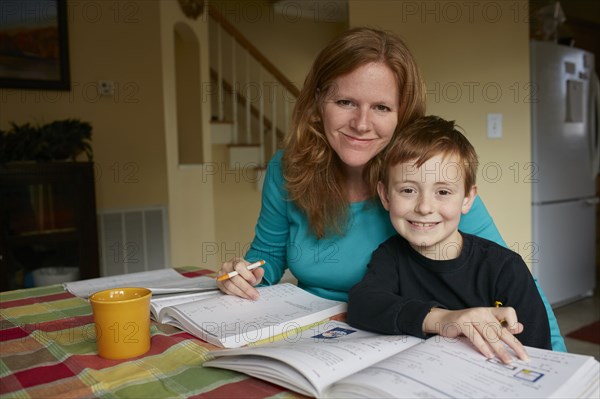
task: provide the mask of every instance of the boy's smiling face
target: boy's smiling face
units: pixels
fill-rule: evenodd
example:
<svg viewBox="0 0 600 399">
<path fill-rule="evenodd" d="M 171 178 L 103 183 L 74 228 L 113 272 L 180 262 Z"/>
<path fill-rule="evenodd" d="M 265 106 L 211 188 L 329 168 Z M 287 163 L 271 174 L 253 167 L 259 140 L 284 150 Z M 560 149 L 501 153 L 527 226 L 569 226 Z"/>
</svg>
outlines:
<svg viewBox="0 0 600 399">
<path fill-rule="evenodd" d="M 459 158 L 455 155 L 437 154 L 418 167 L 412 161 L 395 165 L 390 167 L 387 185 L 380 181 L 378 185 L 378 192 L 384 207 L 389 211 L 392 223 L 398 233 L 408 241 L 413 248 L 426 257 L 433 259 L 449 259 L 457 257 L 462 247 L 462 238 L 458 232 L 458 226 L 461 215 L 469 212 L 477 191 L 475 186 L 465 193 L 465 172 Z"/>
</svg>

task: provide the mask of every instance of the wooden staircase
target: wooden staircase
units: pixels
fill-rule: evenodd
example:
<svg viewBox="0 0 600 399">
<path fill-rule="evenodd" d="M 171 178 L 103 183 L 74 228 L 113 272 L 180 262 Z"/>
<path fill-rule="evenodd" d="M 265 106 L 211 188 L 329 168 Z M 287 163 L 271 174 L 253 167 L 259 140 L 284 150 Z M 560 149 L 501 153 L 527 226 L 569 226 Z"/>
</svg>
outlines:
<svg viewBox="0 0 600 399">
<path fill-rule="evenodd" d="M 215 6 L 209 4 L 210 66 L 210 98 L 212 111 L 211 126 L 211 136 L 213 145 L 227 145 L 228 160 L 215 159 L 219 162 L 226 162 L 231 169 L 252 167 L 259 169 L 263 169 L 276 151 L 288 129 L 292 108 L 299 91 L 276 67 L 225 18 Z"/>
</svg>

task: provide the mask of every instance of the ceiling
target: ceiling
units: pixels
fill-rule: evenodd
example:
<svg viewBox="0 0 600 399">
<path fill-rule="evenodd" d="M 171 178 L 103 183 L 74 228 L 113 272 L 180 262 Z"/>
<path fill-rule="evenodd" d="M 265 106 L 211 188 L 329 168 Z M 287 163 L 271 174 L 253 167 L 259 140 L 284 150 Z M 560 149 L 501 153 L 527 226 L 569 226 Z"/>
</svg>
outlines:
<svg viewBox="0 0 600 399">
<path fill-rule="evenodd" d="M 567 19 L 585 21 L 595 24 L 600 25 L 600 1 L 596 0 L 562 0 L 560 4 L 565 14 Z"/>
<path fill-rule="evenodd" d="M 538 16 L 538 11 L 545 7 L 551 11 L 556 10 L 556 3 L 558 3 L 564 16 L 564 22 L 558 27 L 556 40 L 564 44 L 570 45 L 590 51 L 596 55 L 596 59 L 600 60 L 600 10 L 600 0 L 515 0 L 524 5 L 524 1 L 528 1 L 530 16 L 529 20 L 531 37 L 539 38 L 539 34 L 541 28 Z M 314 21 L 327 22 L 347 23 L 349 18 L 349 1 L 357 2 L 370 0 L 265 0 L 272 5 L 275 12 L 286 15 L 290 18 L 309 18 Z M 596 62 L 596 69 L 600 70 L 600 62 Z M 387 0 L 399 2 L 413 0 Z M 424 2 L 437 0 L 419 0 Z"/>
<path fill-rule="evenodd" d="M 323 22 L 348 22 L 348 0 L 272 0 L 273 7 L 276 13 L 286 15 L 291 18 L 301 17 L 310 19 L 314 21 Z"/>
<path fill-rule="evenodd" d="M 275 11 L 279 13 L 285 13 L 291 16 L 299 16 L 325 22 L 344 22 L 348 20 L 348 0 L 269 0 L 273 5 Z M 600 1 L 596 0 L 563 0 L 559 2 L 567 20 L 573 20 L 586 21 L 591 23 L 600 25 Z M 541 7 L 555 3 L 558 0 L 529 0 L 531 10 L 534 11 Z M 395 1 L 406 1 L 404 0 L 392 0 Z M 357 0 L 360 1 L 369 1 L 367 0 Z"/>
</svg>

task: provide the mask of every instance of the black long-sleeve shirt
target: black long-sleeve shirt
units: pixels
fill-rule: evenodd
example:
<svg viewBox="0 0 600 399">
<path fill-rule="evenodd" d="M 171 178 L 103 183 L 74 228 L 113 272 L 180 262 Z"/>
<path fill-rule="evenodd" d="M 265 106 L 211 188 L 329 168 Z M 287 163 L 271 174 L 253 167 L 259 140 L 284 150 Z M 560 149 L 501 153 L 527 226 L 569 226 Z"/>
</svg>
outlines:
<svg viewBox="0 0 600 399">
<path fill-rule="evenodd" d="M 549 325 L 545 308 L 528 268 L 518 254 L 493 242 L 462 232 L 463 246 L 460 256 L 455 259 L 438 261 L 427 258 L 415 251 L 403 237 L 396 235 L 386 241 L 374 252 L 366 274 L 363 279 L 349 291 L 348 322 L 358 328 L 386 334 L 407 334 L 425 338 L 422 328 L 423 321 L 430 309 L 436 307 L 452 310 L 494 306 L 496 300 L 515 309 L 518 319 L 524 326 L 523 332 L 517 336 L 524 345 L 552 350 Z"/>
</svg>

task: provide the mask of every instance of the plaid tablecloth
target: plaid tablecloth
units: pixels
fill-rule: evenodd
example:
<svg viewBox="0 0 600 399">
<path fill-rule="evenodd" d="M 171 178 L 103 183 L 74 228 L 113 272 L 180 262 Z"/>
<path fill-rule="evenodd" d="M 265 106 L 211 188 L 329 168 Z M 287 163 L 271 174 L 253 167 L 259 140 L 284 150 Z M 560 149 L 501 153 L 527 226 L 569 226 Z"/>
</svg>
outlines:
<svg viewBox="0 0 600 399">
<path fill-rule="evenodd" d="M 42 287 L 0 293 L 0 395 L 4 398 L 239 398 L 257 399 L 273 397 L 284 398 L 299 396 L 277 386 L 231 371 L 202 367 L 208 351 L 216 347 L 174 327 L 153 322 L 151 328 L 151 348 L 149 352 L 136 358 L 124 360 L 108 360 L 97 356 L 94 325 L 91 308 L 88 302 L 65 291 L 61 285 Z M 206 270 L 187 269 L 179 271 L 189 277 L 212 273 Z"/>
</svg>

